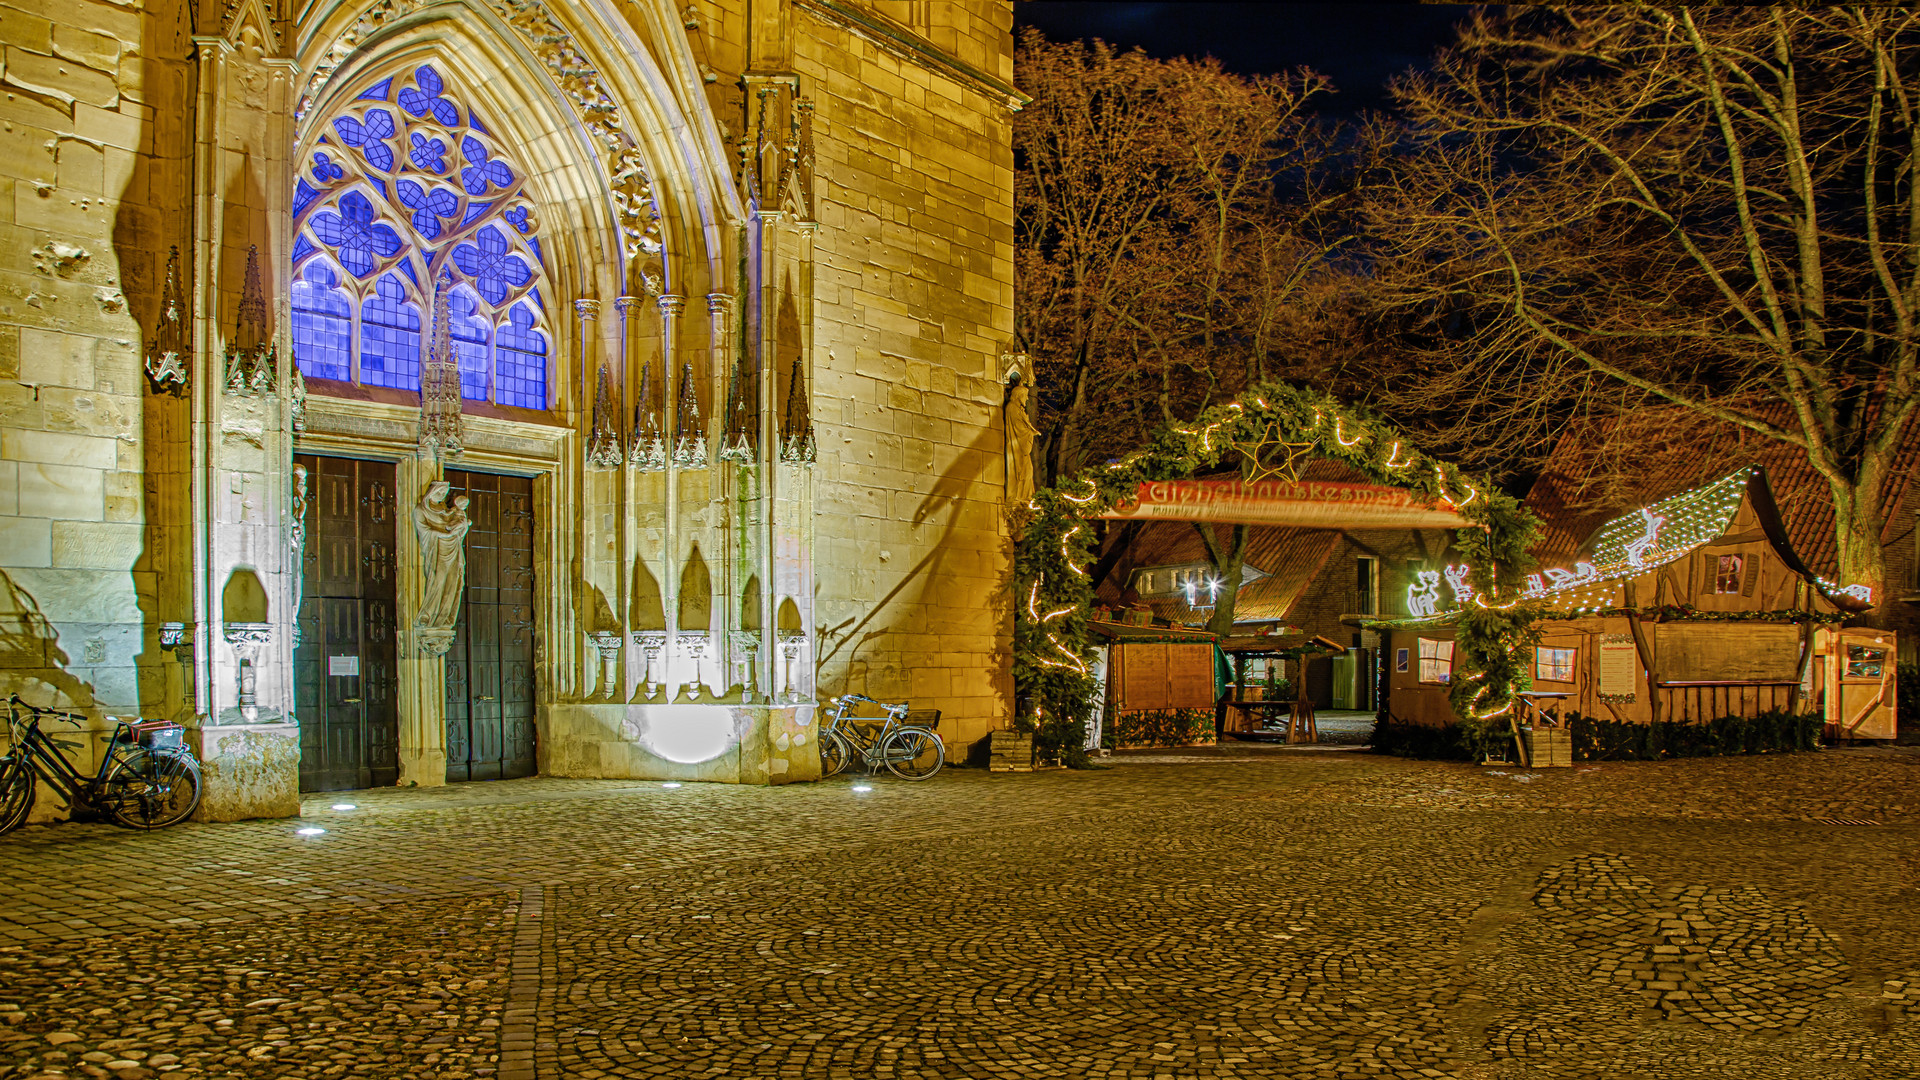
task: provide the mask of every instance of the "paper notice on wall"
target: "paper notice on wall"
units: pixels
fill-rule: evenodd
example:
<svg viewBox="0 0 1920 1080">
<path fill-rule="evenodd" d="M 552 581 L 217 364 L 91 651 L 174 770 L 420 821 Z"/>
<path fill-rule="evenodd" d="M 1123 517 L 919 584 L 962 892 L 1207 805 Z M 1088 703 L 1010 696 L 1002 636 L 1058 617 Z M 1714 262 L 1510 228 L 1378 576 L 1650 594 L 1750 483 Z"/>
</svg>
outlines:
<svg viewBox="0 0 1920 1080">
<path fill-rule="evenodd" d="M 360 672 L 360 658 L 356 655 L 343 656 L 336 655 L 328 657 L 328 675 L 333 676 L 358 676 Z"/>
<path fill-rule="evenodd" d="M 1634 643 L 1629 640 L 1604 640 L 1599 644 L 1600 662 L 1600 694 L 1609 701 L 1633 701 L 1636 693 L 1640 671 L 1638 654 Z"/>
</svg>

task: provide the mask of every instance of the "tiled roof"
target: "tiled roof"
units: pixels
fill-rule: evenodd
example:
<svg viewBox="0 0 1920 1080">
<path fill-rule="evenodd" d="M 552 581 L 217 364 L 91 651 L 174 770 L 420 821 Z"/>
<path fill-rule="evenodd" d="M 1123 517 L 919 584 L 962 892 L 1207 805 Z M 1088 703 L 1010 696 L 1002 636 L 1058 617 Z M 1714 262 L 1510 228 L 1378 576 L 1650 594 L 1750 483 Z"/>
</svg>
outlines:
<svg viewBox="0 0 1920 1080">
<path fill-rule="evenodd" d="M 1733 443 L 1740 460 L 1720 454 L 1702 454 L 1697 447 L 1678 442 L 1651 459 L 1614 505 L 1579 506 L 1572 496 L 1573 485 L 1551 463 L 1526 498 L 1527 505 L 1543 519 L 1542 535 L 1531 550 L 1542 565 L 1568 565 L 1598 528 L 1609 521 L 1654 502 L 1708 484 L 1747 464 L 1765 468 L 1768 483 L 1785 523 L 1788 543 L 1815 574 L 1837 576 L 1837 548 L 1834 530 L 1834 507 L 1828 483 L 1813 467 L 1803 450 L 1775 440 L 1713 432 L 1701 442 Z M 1894 513 L 1905 501 L 1920 465 L 1920 418 L 1909 422 L 1880 505 L 1887 516 L 1884 538 L 1889 539 L 1911 525 Z M 1556 458 L 1576 452 L 1579 436 L 1569 434 L 1556 449 Z"/>
</svg>

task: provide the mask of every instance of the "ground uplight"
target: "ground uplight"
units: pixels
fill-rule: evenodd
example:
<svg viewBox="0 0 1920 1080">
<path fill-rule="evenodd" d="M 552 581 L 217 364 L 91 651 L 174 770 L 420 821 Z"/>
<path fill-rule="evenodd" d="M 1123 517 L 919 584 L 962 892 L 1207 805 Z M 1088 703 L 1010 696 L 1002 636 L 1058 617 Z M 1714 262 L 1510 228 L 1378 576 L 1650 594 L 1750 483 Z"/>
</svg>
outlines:
<svg viewBox="0 0 1920 1080">
<path fill-rule="evenodd" d="M 315 836 L 324 834 L 327 830 L 317 827 L 304 827 L 296 830 L 296 835 L 303 836 Z"/>
<path fill-rule="evenodd" d="M 331 805 L 331 809 L 337 811 L 351 811 L 357 809 L 357 804 L 349 803 L 336 803 Z"/>
<path fill-rule="evenodd" d="M 681 783 L 677 782 L 664 782 L 661 787 L 672 789 L 682 787 Z"/>
</svg>

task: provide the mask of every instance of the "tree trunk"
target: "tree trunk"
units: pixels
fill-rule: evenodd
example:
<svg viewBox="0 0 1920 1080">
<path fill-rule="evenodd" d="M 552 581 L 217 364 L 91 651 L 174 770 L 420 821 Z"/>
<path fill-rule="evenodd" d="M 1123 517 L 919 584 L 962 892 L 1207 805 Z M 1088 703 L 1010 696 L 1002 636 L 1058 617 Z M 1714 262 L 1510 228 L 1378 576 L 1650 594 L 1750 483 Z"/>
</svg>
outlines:
<svg viewBox="0 0 1920 1080">
<path fill-rule="evenodd" d="M 1867 619 L 1878 623 L 1889 602 L 1887 557 L 1883 541 L 1884 518 L 1880 505 L 1881 481 L 1879 468 L 1862 468 L 1863 480 L 1854 484 L 1828 479 L 1834 505 L 1839 585 L 1866 585 L 1872 589 L 1872 603 L 1876 610 Z"/>
<path fill-rule="evenodd" d="M 1207 548 L 1210 561 L 1219 575 L 1220 585 L 1219 591 L 1214 597 L 1215 609 L 1208 622 L 1208 631 L 1225 638 L 1231 631 L 1235 617 L 1235 608 L 1249 530 L 1246 524 L 1233 525 L 1228 548 L 1223 554 L 1218 538 L 1210 524 L 1195 524 Z"/>
</svg>

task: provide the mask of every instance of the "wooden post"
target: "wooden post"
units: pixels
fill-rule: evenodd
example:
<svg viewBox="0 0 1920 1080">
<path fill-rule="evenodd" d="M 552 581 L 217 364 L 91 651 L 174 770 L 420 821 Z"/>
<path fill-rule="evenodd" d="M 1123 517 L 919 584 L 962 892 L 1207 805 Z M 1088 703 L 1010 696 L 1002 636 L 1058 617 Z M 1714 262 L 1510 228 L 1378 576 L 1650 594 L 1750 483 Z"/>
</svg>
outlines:
<svg viewBox="0 0 1920 1080">
<path fill-rule="evenodd" d="M 1651 724 L 1657 725 L 1663 718 L 1659 693 L 1659 679 L 1652 650 L 1637 614 L 1628 614 L 1628 625 L 1636 645 L 1637 653 L 1641 661 L 1647 684 Z M 1625 605 L 1630 609 L 1638 609 L 1636 582 L 1629 580 L 1622 589 Z"/>
</svg>

